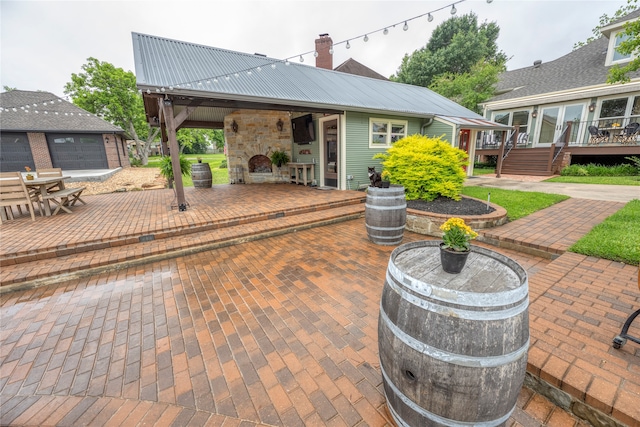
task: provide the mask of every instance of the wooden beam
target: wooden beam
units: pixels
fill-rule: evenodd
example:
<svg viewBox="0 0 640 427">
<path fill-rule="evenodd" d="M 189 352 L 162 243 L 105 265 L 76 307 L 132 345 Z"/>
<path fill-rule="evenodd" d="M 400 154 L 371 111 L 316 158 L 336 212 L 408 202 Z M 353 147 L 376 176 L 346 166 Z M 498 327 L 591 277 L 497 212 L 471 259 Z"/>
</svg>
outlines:
<svg viewBox="0 0 640 427">
<path fill-rule="evenodd" d="M 179 156 L 179 149 L 176 134 L 176 123 L 173 110 L 173 105 L 170 99 L 165 100 L 167 101 L 162 101 L 162 106 L 163 116 L 166 127 L 169 142 L 169 146 L 173 172 L 174 182 L 174 189 L 176 194 L 178 209 L 181 212 L 187 210 L 187 205 L 185 197 Z"/>
<path fill-rule="evenodd" d="M 216 121 L 210 121 L 212 122 L 205 121 L 201 121 L 185 120 L 177 129 L 188 128 L 213 129 L 224 129 L 224 122 Z"/>
</svg>

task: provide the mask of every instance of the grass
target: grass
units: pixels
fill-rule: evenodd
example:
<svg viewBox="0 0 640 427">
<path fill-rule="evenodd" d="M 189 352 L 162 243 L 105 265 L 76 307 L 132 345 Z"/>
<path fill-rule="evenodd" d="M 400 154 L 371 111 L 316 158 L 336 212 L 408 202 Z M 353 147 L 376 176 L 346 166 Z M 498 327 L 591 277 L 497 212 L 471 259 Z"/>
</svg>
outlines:
<svg viewBox="0 0 640 427">
<path fill-rule="evenodd" d="M 229 184 L 228 168 L 220 168 L 221 163 L 225 160 L 225 155 L 221 153 L 222 154 L 201 154 L 185 155 L 187 159 L 191 163 L 196 163 L 199 156 L 202 160 L 202 163 L 209 163 L 212 175 L 212 181 L 213 185 L 218 184 Z M 148 158 L 148 164 L 144 167 L 151 168 L 159 168 L 161 157 L 159 156 L 153 156 Z M 193 182 L 190 176 L 183 176 L 183 187 L 193 187 Z"/>
<path fill-rule="evenodd" d="M 640 186 L 640 176 L 560 176 L 552 178 L 543 181 L 546 182 L 574 183 L 585 184 L 595 184 L 618 185 L 629 185 Z"/>
<path fill-rule="evenodd" d="M 569 251 L 585 255 L 592 256 L 638 266 L 640 262 L 640 220 L 640 200 L 635 199 L 629 202 L 620 210 L 593 228 L 590 232 L 569 248 Z"/>
<path fill-rule="evenodd" d="M 495 173 L 495 167 L 488 168 L 475 166 L 473 170 L 473 175 L 476 176 L 482 175 L 491 174 Z"/>
<path fill-rule="evenodd" d="M 532 213 L 545 208 L 569 198 L 568 196 L 562 195 L 537 192 L 528 192 L 516 190 L 509 190 L 494 188 L 471 186 L 463 186 L 462 194 L 482 200 L 487 200 L 489 192 L 490 194 L 490 202 L 498 205 L 506 209 L 508 219 L 511 221 L 524 217 Z"/>
</svg>

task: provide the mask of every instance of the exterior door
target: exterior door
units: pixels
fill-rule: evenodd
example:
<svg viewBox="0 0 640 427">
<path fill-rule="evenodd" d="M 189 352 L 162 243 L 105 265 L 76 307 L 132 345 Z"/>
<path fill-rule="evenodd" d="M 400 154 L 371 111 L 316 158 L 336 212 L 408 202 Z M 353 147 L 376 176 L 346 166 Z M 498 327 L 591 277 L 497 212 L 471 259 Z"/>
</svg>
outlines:
<svg viewBox="0 0 640 427">
<path fill-rule="evenodd" d="M 575 104 L 573 105 L 547 107 L 542 109 L 542 111 L 539 128 L 538 139 L 538 144 L 550 144 L 559 140 L 563 135 L 567 122 L 570 122 L 572 125 L 568 132 L 567 138 L 569 143 L 575 143 L 580 140 L 580 136 L 584 131 L 582 122 L 585 106 L 584 104 Z M 574 122 L 577 125 L 573 126 Z"/>
<path fill-rule="evenodd" d="M 469 154 L 469 150 L 470 130 L 468 129 L 462 129 L 459 134 L 459 148 Z M 465 171 L 467 170 L 467 166 L 463 166 L 463 167 Z"/>
<path fill-rule="evenodd" d="M 108 164 L 104 144 L 102 141 L 102 136 L 98 134 L 47 134 L 47 140 L 52 161 L 53 167 L 58 167 L 64 170 L 99 169 L 108 169 Z"/>
<path fill-rule="evenodd" d="M 324 174 L 324 186 L 336 188 L 338 187 L 338 169 L 339 163 L 338 130 L 338 122 L 337 118 L 332 120 L 324 121 L 322 126 L 323 132 L 323 140 L 322 142 L 324 150 L 323 162 Z"/>
<path fill-rule="evenodd" d="M 12 172 L 16 171 L 25 172 L 25 167 L 29 167 L 35 171 L 35 166 L 28 138 L 26 133 L 7 133 L 3 132 L 0 136 L 0 172 Z"/>
</svg>

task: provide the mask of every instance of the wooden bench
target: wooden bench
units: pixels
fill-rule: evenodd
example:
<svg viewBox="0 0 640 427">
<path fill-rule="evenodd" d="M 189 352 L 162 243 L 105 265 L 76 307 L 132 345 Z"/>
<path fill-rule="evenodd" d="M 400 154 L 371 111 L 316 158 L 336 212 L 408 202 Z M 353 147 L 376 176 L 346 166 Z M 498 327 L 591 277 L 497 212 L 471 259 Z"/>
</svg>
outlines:
<svg viewBox="0 0 640 427">
<path fill-rule="evenodd" d="M 55 211 L 53 211 L 52 216 L 57 214 L 61 209 L 68 213 L 72 213 L 68 206 L 74 206 L 76 202 L 80 202 L 86 205 L 86 204 L 80 197 L 81 193 L 84 191 L 85 187 L 80 187 L 78 188 L 67 188 L 49 193 L 47 195 L 43 196 L 43 200 L 49 201 L 49 200 L 57 204 Z"/>
</svg>

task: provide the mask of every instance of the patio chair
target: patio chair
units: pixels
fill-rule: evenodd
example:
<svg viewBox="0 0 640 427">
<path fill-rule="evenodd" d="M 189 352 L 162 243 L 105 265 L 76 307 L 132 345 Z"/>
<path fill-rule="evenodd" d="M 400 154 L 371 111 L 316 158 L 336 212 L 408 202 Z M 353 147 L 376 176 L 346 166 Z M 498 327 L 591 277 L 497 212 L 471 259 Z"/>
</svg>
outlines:
<svg viewBox="0 0 640 427">
<path fill-rule="evenodd" d="M 36 174 L 37 178 L 43 178 L 62 177 L 62 168 L 42 168 L 36 170 Z M 46 188 L 48 192 L 52 191 L 61 190 L 60 183 L 57 183 Z"/>
<path fill-rule="evenodd" d="M 628 334 L 628 330 L 633 322 L 640 314 L 640 309 L 638 309 L 629 316 L 624 324 L 620 334 L 616 336 L 613 340 L 612 346 L 617 349 L 618 349 L 625 345 L 628 339 L 640 345 L 640 337 L 635 337 Z M 638 276 L 638 287 L 640 290 L 640 270 Z"/>
<path fill-rule="evenodd" d="M 33 208 L 34 197 L 29 192 L 24 183 L 22 176 L 20 172 L 0 172 L 0 207 L 3 211 L 0 217 L 0 224 L 6 215 L 6 219 L 14 219 L 12 207 L 17 206 L 21 213 L 20 205 L 26 205 L 31 215 L 32 221 L 35 221 L 34 206 Z"/>
<path fill-rule="evenodd" d="M 519 146 L 524 146 L 528 145 L 529 141 L 529 134 L 525 132 L 526 133 L 522 133 L 518 134 L 517 141 L 516 145 L 517 144 Z"/>
<path fill-rule="evenodd" d="M 491 133 L 487 133 L 489 134 L 484 135 L 483 146 L 483 148 L 494 148 L 498 146 L 498 143 L 495 134 Z"/>
<path fill-rule="evenodd" d="M 588 130 L 591 136 L 590 137 L 588 144 L 590 145 L 594 145 L 599 144 L 603 142 L 606 142 L 609 136 L 609 134 L 610 133 L 601 131 L 598 127 L 592 125 L 588 127 Z"/>
<path fill-rule="evenodd" d="M 620 142 L 624 144 L 632 144 L 636 142 L 640 128 L 640 123 L 634 122 L 628 124 L 624 129 L 622 133 L 619 138 Z"/>
</svg>

